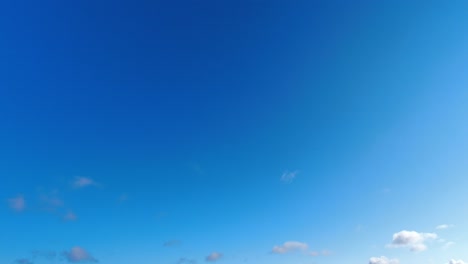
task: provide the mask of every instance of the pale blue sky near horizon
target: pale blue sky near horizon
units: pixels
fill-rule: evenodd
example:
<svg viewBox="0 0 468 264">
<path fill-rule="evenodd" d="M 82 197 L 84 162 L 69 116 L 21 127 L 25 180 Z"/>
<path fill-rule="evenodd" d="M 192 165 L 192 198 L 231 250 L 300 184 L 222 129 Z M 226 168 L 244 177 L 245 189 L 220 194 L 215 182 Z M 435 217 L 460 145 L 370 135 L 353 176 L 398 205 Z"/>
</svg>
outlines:
<svg viewBox="0 0 468 264">
<path fill-rule="evenodd" d="M 88 263 L 191 264 L 199 263 L 310 264 L 360 263 L 381 264 L 464 264 L 468 262 L 468 1 L 268 1 L 264 0 L 182 1 L 3 1 L 0 6 L 0 264 Z"/>
</svg>

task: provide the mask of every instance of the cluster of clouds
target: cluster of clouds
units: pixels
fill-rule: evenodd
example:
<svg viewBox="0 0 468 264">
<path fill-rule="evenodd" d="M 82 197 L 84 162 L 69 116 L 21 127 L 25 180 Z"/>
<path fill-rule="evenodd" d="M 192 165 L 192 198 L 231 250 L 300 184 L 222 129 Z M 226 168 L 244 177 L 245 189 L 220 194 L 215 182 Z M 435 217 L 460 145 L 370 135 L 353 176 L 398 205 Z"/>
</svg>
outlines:
<svg viewBox="0 0 468 264">
<path fill-rule="evenodd" d="M 429 233 L 419 232 L 413 231 L 403 230 L 393 234 L 391 243 L 386 246 L 388 248 L 406 248 L 413 252 L 420 252 L 424 251 L 428 249 L 428 243 L 435 241 L 440 243 L 444 243 L 441 249 L 446 249 L 454 244 L 454 242 L 448 241 L 442 239 L 435 233 Z M 369 259 L 369 264 L 398 264 L 401 262 L 397 259 L 391 259 L 384 256 L 379 257 L 373 257 Z M 436 230 L 444 230 L 455 227 L 454 225 L 446 224 L 442 224 L 435 227 Z M 452 259 L 446 264 L 467 264 L 462 260 L 458 260 Z"/>
<path fill-rule="evenodd" d="M 53 261 L 59 258 L 67 261 L 71 263 L 86 263 L 99 262 L 96 258 L 91 255 L 88 251 L 81 247 L 76 246 L 67 251 L 64 251 L 60 254 L 54 251 L 47 252 L 41 251 L 33 251 L 31 257 L 27 258 L 20 258 L 14 261 L 15 264 L 33 264 L 35 259 L 41 258 Z M 50 192 L 45 192 L 41 191 L 39 195 L 38 208 L 42 211 L 54 213 L 64 206 L 65 204 L 63 200 L 59 198 L 58 191 L 56 190 Z M 16 212 L 24 212 L 27 208 L 26 198 L 21 194 L 14 197 L 7 199 L 7 203 L 10 208 L 11 209 Z M 79 189 L 91 186 L 96 186 L 98 185 L 93 179 L 85 177 L 77 177 L 71 182 L 71 186 L 76 189 Z M 65 214 L 64 212 L 62 219 L 66 221 L 73 221 L 77 219 L 77 215 L 69 209 Z"/>
<path fill-rule="evenodd" d="M 55 213 L 61 208 L 65 205 L 64 201 L 60 198 L 57 189 L 51 192 L 47 192 L 41 191 L 39 194 L 38 210 L 48 212 Z M 21 194 L 7 199 L 8 207 L 12 210 L 19 213 L 24 211 L 27 209 L 27 205 L 26 198 Z M 75 177 L 73 181 L 71 182 L 71 186 L 76 189 L 79 189 L 92 186 L 98 186 L 99 184 L 92 179 L 87 177 Z M 77 219 L 77 215 L 73 211 L 69 210 L 62 214 L 62 219 L 66 221 L 73 221 Z"/>
<path fill-rule="evenodd" d="M 33 260 L 41 259 L 53 262 L 54 264 L 57 260 L 60 261 L 66 261 L 70 263 L 95 263 L 100 262 L 96 258 L 91 255 L 88 251 L 81 247 L 75 246 L 68 250 L 61 252 L 63 253 L 58 253 L 55 251 L 33 251 L 31 258 L 22 258 L 18 259 L 13 263 L 18 264 L 32 264 L 36 261 Z"/>
<path fill-rule="evenodd" d="M 445 249 L 453 245 L 455 243 L 440 239 L 436 233 L 428 233 L 403 230 L 393 234 L 391 243 L 386 246 L 388 248 L 407 248 L 413 252 L 420 252 L 428 249 L 428 243 L 435 241 L 443 242 Z M 89 263 L 98 262 L 98 260 L 86 250 L 81 247 L 76 246 L 67 251 L 63 251 L 60 255 L 54 252 L 46 254 L 39 252 L 33 253 L 33 259 L 40 257 L 55 258 L 59 255 L 65 260 L 71 263 Z M 330 255 L 330 251 L 311 251 L 307 243 L 296 241 L 287 241 L 282 244 L 273 246 L 271 253 L 276 254 L 301 253 L 309 256 Z M 57 191 L 49 193 L 41 193 L 40 198 L 41 204 L 45 210 L 54 211 L 63 206 L 64 202 L 59 197 Z M 22 212 L 27 208 L 26 198 L 21 194 L 14 197 L 7 199 L 8 206 L 15 212 Z M 100 185 L 92 179 L 87 177 L 76 177 L 71 184 L 73 188 L 78 189 Z M 395 258 L 391 259 L 384 256 L 374 257 L 369 259 L 369 264 L 400 264 L 399 260 Z M 299 171 L 285 171 L 281 177 L 281 181 L 287 183 L 291 183 L 296 177 Z M 205 262 L 216 262 L 223 258 L 223 254 L 215 251 L 205 257 Z M 72 221 L 77 219 L 76 214 L 69 210 L 62 218 L 67 221 Z M 181 258 L 176 262 L 179 264 L 196 264 L 197 260 L 188 258 Z M 176 240 L 171 240 L 162 244 L 166 247 L 171 247 L 180 245 L 182 241 Z M 16 264 L 34 264 L 30 258 L 20 258 L 15 261 Z M 454 227 L 454 225 L 444 224 L 436 226 L 435 230 L 445 230 Z M 468 264 L 461 260 L 451 259 L 447 264 Z M 127 200 L 127 195 L 121 197 L 121 201 Z"/>
</svg>

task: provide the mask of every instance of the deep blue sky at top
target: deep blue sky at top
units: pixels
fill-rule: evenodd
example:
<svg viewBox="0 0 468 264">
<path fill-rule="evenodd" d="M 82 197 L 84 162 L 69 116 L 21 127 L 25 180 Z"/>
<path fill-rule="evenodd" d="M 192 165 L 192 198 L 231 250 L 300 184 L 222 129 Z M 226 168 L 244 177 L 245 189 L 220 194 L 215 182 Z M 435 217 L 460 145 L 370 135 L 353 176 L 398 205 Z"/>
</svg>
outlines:
<svg viewBox="0 0 468 264">
<path fill-rule="evenodd" d="M 417 185 L 436 191 L 441 174 L 426 177 L 429 163 L 439 172 L 452 163 L 465 172 L 467 118 L 467 16 L 468 4 L 464 1 L 354 1 L 238 1 L 3 1 L 0 6 L 0 198 L 5 199 L 19 194 L 34 198 L 38 188 L 59 189 L 66 202 L 80 217 L 73 232 L 79 242 L 60 237 L 67 228 L 60 224 L 50 234 L 23 219 L 23 230 L 53 237 L 62 249 L 84 244 L 105 256 L 112 239 L 111 230 L 130 225 L 146 226 L 140 230 L 119 235 L 122 241 L 145 241 L 151 244 L 175 238 L 195 242 L 199 235 L 240 252 L 252 250 L 238 233 L 255 232 L 256 245 L 264 243 L 269 247 L 288 240 L 307 240 L 307 232 L 317 232 L 312 241 L 323 241 L 323 248 L 333 248 L 338 238 L 320 231 L 324 225 L 334 222 L 336 231 L 351 230 L 371 217 L 393 201 L 404 210 L 424 205 L 427 193 L 423 192 L 406 201 Z M 90 177 L 100 183 L 99 190 L 80 196 L 66 187 L 75 176 Z M 375 191 L 400 188 L 401 196 L 392 200 L 375 200 Z M 163 231 L 155 231 L 147 225 L 160 213 L 167 214 Z M 297 171 L 299 176 L 292 184 L 284 185 L 279 179 L 283 171 Z M 39 239 L 22 249 L 23 237 L 14 241 L 17 252 L 27 252 L 39 244 Z M 467 181 L 459 174 L 451 183 L 443 183 L 438 187 L 461 188 L 456 182 Z M 130 197 L 125 209 L 113 202 L 124 192 Z M 46 217 L 33 215 L 31 219 L 49 227 Z M 94 241 L 86 241 L 84 230 L 99 235 Z M 400 220 L 387 233 L 406 228 Z M 343 240 L 336 247 L 346 252 Z M 346 219 L 336 220 L 336 215 L 349 215 Z M 282 226 L 275 237 L 273 226 Z M 199 246 L 212 246 L 204 240 Z M 424 223 L 425 228 L 439 223 Z M 382 212 L 389 217 L 396 212 Z M 230 240 L 215 238 L 226 235 Z M 134 260 L 130 252 L 126 260 Z M 410 179 L 403 172 L 416 176 Z M 109 215 L 116 216 L 110 224 Z"/>
</svg>

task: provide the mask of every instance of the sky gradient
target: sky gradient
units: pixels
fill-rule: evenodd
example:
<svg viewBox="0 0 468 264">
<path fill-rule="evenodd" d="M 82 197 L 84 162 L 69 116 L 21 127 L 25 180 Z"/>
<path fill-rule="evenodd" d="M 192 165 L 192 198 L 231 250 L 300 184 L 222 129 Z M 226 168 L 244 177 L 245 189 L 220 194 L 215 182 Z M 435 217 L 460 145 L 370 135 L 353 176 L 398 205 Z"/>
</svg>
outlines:
<svg viewBox="0 0 468 264">
<path fill-rule="evenodd" d="M 468 1 L 292 1 L 260 0 L 192 1 L 6 1 L 0 2 L 0 264 L 100 263 L 105 264 L 198 264 L 202 263 L 311 264 L 365 263 L 374 264 L 465 264 L 468 260 Z"/>
</svg>

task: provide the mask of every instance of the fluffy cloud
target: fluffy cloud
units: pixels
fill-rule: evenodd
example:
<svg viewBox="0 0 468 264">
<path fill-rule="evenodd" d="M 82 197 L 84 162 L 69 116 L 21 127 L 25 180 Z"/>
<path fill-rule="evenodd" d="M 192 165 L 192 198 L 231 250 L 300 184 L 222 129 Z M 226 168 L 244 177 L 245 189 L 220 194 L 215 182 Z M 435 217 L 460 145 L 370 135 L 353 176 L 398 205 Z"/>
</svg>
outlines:
<svg viewBox="0 0 468 264">
<path fill-rule="evenodd" d="M 290 171 L 285 171 L 282 175 L 281 177 L 281 181 L 287 183 L 289 183 L 293 181 L 296 177 L 299 172 L 298 171 L 288 172 Z"/>
<path fill-rule="evenodd" d="M 462 260 L 457 260 L 453 259 L 449 261 L 448 264 L 465 264 L 467 263 Z"/>
<path fill-rule="evenodd" d="M 437 238 L 437 234 L 433 233 L 419 233 L 415 231 L 408 231 L 404 230 L 394 234 L 392 242 L 388 247 L 406 247 L 410 248 L 410 250 L 414 252 L 418 252 L 423 251 L 427 249 L 426 242 Z"/>
<path fill-rule="evenodd" d="M 217 261 L 222 258 L 223 254 L 218 252 L 213 252 L 204 259 L 208 262 L 213 262 Z"/>
<path fill-rule="evenodd" d="M 83 177 L 75 177 L 75 179 L 72 184 L 76 188 L 81 188 L 89 186 L 97 185 L 97 183 L 93 180 L 91 178 Z"/>
<path fill-rule="evenodd" d="M 296 251 L 304 251 L 308 249 L 308 245 L 305 243 L 300 242 L 296 241 L 288 241 L 284 243 L 280 246 L 274 246 L 272 250 L 272 253 L 281 254 L 283 254 Z"/>
<path fill-rule="evenodd" d="M 98 260 L 96 259 L 91 255 L 84 249 L 80 247 L 72 247 L 70 251 L 64 252 L 64 255 L 67 260 L 72 263 L 87 262 L 98 262 Z"/>
<path fill-rule="evenodd" d="M 19 195 L 16 197 L 8 199 L 8 203 L 10 208 L 18 212 L 23 211 L 26 207 L 26 202 L 23 196 L 21 195 Z"/>
<path fill-rule="evenodd" d="M 397 259 L 388 259 L 387 257 L 383 256 L 379 257 L 374 257 L 370 258 L 369 263 L 370 264 L 399 264 L 399 260 Z"/>
<path fill-rule="evenodd" d="M 439 225 L 435 228 L 438 230 L 443 230 L 448 229 L 453 227 L 453 225 L 446 224 L 442 224 L 440 225 Z"/>
</svg>

